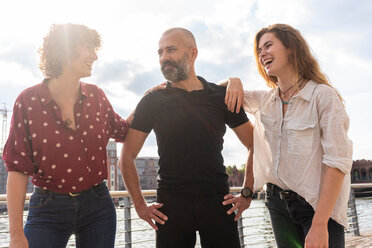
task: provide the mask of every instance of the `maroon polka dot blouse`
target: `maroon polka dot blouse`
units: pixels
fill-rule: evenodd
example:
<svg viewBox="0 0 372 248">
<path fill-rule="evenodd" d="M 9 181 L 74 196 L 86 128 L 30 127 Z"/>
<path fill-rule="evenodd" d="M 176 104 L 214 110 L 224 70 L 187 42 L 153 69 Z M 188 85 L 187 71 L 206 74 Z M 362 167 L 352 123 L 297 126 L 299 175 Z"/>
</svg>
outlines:
<svg viewBox="0 0 372 248">
<path fill-rule="evenodd" d="M 8 171 L 18 171 L 31 176 L 33 184 L 41 188 L 61 193 L 78 192 L 85 190 L 107 178 L 106 145 L 110 138 L 120 141 L 124 140 L 128 127 L 127 122 L 114 112 L 111 105 L 103 91 L 95 85 L 79 82 L 82 95 L 80 100 L 75 103 L 74 112 L 76 131 L 68 127 L 63 121 L 60 109 L 49 93 L 47 86 L 47 79 L 41 83 L 25 90 L 18 96 L 14 106 L 9 137 L 4 148 L 3 157 Z"/>
</svg>

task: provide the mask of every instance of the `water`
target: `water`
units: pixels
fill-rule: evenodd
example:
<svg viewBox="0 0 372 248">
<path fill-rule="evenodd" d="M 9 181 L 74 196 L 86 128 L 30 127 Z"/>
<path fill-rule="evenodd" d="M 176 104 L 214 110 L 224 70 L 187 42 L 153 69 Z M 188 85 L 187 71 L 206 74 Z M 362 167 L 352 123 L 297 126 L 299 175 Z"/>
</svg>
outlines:
<svg viewBox="0 0 372 248">
<path fill-rule="evenodd" d="M 248 247 L 265 248 L 272 247 L 276 247 L 271 229 L 269 215 L 267 209 L 265 208 L 263 200 L 253 200 L 250 208 L 243 213 L 244 239 L 244 244 Z M 133 218 L 132 225 L 132 236 L 133 248 L 151 248 L 155 247 L 155 233 L 147 223 L 138 218 L 134 208 L 131 212 Z M 357 198 L 356 200 L 358 217 L 360 232 L 362 234 L 372 232 L 372 197 L 368 198 Z M 116 247 L 124 247 L 124 209 L 119 207 L 117 210 L 118 221 L 117 230 Z M 7 227 L 8 223 L 6 213 L 1 213 L 0 218 L 0 248 L 8 247 L 9 237 L 8 238 Z M 75 247 L 73 236 L 68 247 Z M 142 240 L 152 240 L 145 243 L 136 243 Z M 196 247 L 200 248 L 198 237 Z M 25 212 L 25 217 L 26 219 L 27 212 Z M 352 235 L 350 232 L 346 235 Z"/>
<path fill-rule="evenodd" d="M 367 197 L 365 198 L 356 198 L 356 204 L 357 208 L 358 218 L 359 227 L 361 235 L 365 234 L 370 233 L 372 232 L 372 197 Z"/>
</svg>

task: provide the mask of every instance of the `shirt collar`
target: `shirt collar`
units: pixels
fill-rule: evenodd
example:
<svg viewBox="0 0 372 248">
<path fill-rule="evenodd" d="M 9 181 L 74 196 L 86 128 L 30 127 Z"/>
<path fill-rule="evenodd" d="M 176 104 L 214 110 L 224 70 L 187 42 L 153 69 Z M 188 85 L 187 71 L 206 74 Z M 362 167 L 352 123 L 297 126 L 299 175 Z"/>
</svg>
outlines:
<svg viewBox="0 0 372 248">
<path fill-rule="evenodd" d="M 79 81 L 81 92 L 82 96 L 87 97 L 88 95 L 88 93 L 87 84 L 83 82 Z"/>
<path fill-rule="evenodd" d="M 310 101 L 313 94 L 314 90 L 317 85 L 317 83 L 311 80 L 309 80 L 307 84 L 305 86 L 299 93 L 298 95 L 302 98 L 307 101 Z"/>
<path fill-rule="evenodd" d="M 210 86 L 206 80 L 202 77 L 201 76 L 197 76 L 197 77 L 199 80 L 203 85 L 203 90 L 210 90 Z M 177 89 L 176 87 L 172 87 L 171 84 L 171 83 L 172 82 L 168 81 L 167 80 L 166 89 L 168 89 L 172 88 Z"/>
<path fill-rule="evenodd" d="M 41 102 L 44 106 L 49 104 L 49 103 L 53 101 L 53 98 L 52 98 L 48 89 L 47 84 L 49 80 L 50 79 L 46 78 L 42 81 L 41 86 L 39 92 L 40 100 Z M 82 97 L 84 96 L 86 98 L 88 94 L 87 86 L 86 83 L 79 81 Z"/>
<path fill-rule="evenodd" d="M 40 99 L 42 105 L 47 105 L 53 100 L 49 92 L 47 85 L 50 79 L 46 78 L 42 81 L 41 86 L 39 91 L 39 95 Z"/>
<path fill-rule="evenodd" d="M 208 82 L 202 77 L 201 76 L 197 76 L 197 77 L 202 84 L 203 84 L 204 90 L 210 90 L 210 86 Z"/>
</svg>

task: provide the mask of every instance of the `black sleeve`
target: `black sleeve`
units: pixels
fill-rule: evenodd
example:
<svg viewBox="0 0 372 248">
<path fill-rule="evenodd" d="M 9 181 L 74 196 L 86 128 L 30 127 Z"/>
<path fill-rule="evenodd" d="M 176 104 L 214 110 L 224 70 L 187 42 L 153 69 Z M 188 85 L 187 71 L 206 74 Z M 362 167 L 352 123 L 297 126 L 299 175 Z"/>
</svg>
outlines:
<svg viewBox="0 0 372 248">
<path fill-rule="evenodd" d="M 212 86 L 217 87 L 221 94 L 221 98 L 220 100 L 224 107 L 225 111 L 225 123 L 231 128 L 235 128 L 249 121 L 249 120 L 244 109 L 245 108 L 241 108 L 239 112 L 240 113 L 231 112 L 228 110 L 226 105 L 224 101 L 226 92 L 226 87 L 221 86 L 213 84 Z"/>
<path fill-rule="evenodd" d="M 227 106 L 226 108 L 226 124 L 231 128 L 235 128 L 245 123 L 249 120 L 243 108 L 241 108 L 239 113 L 231 112 L 227 110 Z"/>
<path fill-rule="evenodd" d="M 136 107 L 133 119 L 131 126 L 131 128 L 147 133 L 150 133 L 153 127 L 155 121 L 156 113 L 156 107 L 154 106 L 158 105 L 154 103 L 155 97 L 154 99 L 153 94 L 150 93 L 143 97 Z"/>
</svg>

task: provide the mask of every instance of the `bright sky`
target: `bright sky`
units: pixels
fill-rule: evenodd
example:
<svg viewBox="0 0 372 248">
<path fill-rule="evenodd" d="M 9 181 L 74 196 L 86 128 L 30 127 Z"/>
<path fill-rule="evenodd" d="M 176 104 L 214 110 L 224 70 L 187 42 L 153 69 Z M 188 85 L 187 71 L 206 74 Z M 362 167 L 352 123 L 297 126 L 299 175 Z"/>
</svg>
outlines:
<svg viewBox="0 0 372 248">
<path fill-rule="evenodd" d="M 12 109 L 16 97 L 25 88 L 41 82 L 42 76 L 38 68 L 38 50 L 44 37 L 52 23 L 80 23 L 97 30 L 102 36 L 103 45 L 93 71 L 93 76 L 82 81 L 96 84 L 103 88 L 115 109 L 124 118 L 133 110 L 145 91 L 152 86 L 164 82 L 157 59 L 157 45 L 162 32 L 171 27 L 178 26 L 184 27 L 192 31 L 196 38 L 199 50 L 199 55 L 196 65 L 196 72 L 210 81 L 215 82 L 228 77 L 237 76 L 241 78 L 246 89 L 266 89 L 265 83 L 257 72 L 252 52 L 254 35 L 260 28 L 276 23 L 287 23 L 300 30 L 309 43 L 322 68 L 345 99 L 350 121 L 349 137 L 354 141 L 354 159 L 372 159 L 372 113 L 371 109 L 372 95 L 371 75 L 372 71 L 372 47 L 369 43 L 372 39 L 372 1 L 366 0 L 282 0 L 208 0 L 202 1 L 190 0 L 186 1 L 170 0 L 147 1 L 143 0 L 110 0 L 102 1 L 96 0 L 82 1 L 70 0 L 58 1 L 26 0 L 22 1 L 10 0 L 1 2 L 0 15 L 0 110 L 5 102 L 8 109 Z M 226 165 L 240 165 L 246 162 L 246 153 L 233 133 L 229 130 L 225 137 L 225 148 L 223 152 Z M 139 156 L 157 156 L 155 134 L 151 134 Z"/>
</svg>

